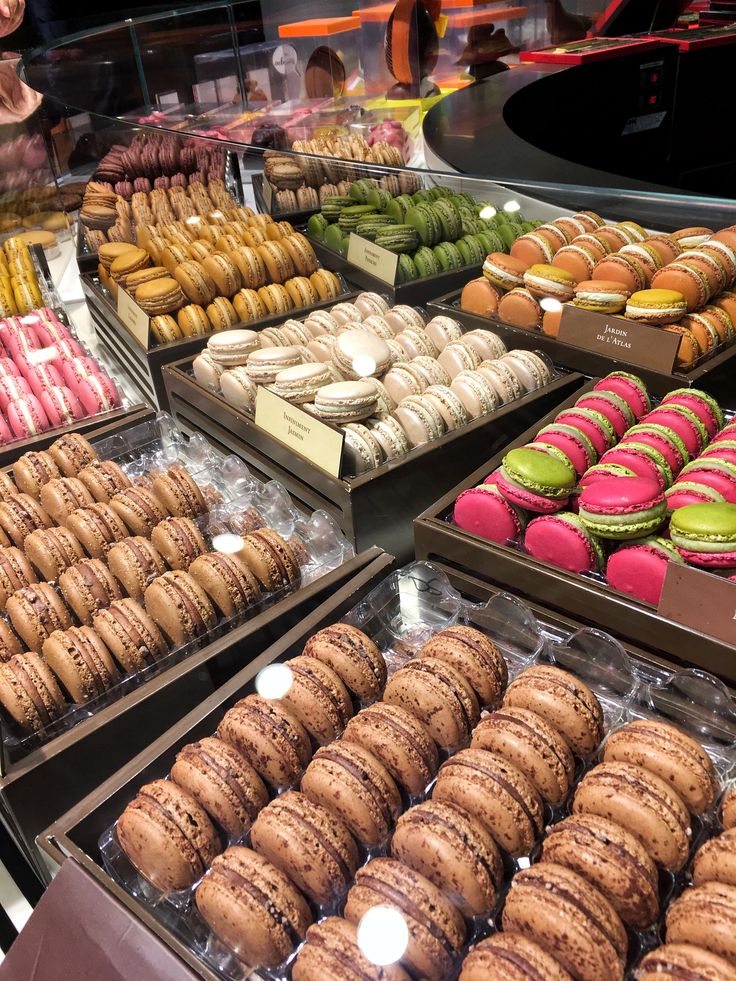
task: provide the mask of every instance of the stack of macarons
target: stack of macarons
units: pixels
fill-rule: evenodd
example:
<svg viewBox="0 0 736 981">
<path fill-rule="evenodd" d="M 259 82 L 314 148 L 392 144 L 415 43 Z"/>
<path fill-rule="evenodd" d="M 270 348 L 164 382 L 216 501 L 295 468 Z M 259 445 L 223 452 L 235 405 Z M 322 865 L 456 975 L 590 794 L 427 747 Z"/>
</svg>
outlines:
<svg viewBox="0 0 736 981">
<path fill-rule="evenodd" d="M 25 453 L 0 481 L 0 630 L 0 705 L 18 733 L 50 737 L 52 724 L 69 717 L 73 706 L 113 696 L 123 678 L 154 667 L 171 651 L 202 638 L 222 620 L 245 615 L 265 597 L 299 587 L 302 563 L 310 561 L 305 547 L 295 538 L 287 542 L 269 526 L 257 507 L 220 506 L 216 522 L 209 520 L 209 502 L 220 503 L 221 495 L 209 484 L 200 485 L 179 462 L 141 476 L 137 460 L 121 465 L 98 457 L 93 445 L 77 433 L 63 435 L 45 451 Z"/>
<path fill-rule="evenodd" d="M 27 439 L 52 429 L 69 426 L 79 420 L 110 411 L 122 406 L 122 396 L 112 378 L 75 338 L 69 329 L 50 308 L 39 308 L 21 317 L 8 317 L 0 322 L 0 444 Z"/>
<path fill-rule="evenodd" d="M 608 585 L 653 605 L 658 604 L 668 561 L 723 568 L 736 567 L 736 455 L 731 448 L 736 427 L 725 425 L 722 409 L 709 394 L 693 389 L 673 390 L 654 408 L 642 380 L 626 372 L 615 372 L 600 381 L 572 407 L 558 412 L 553 423 L 542 428 L 533 442 L 507 452 L 501 467 L 480 486 L 463 492 L 455 502 L 454 521 L 460 527 L 498 543 L 518 542 L 534 557 L 574 572 L 605 575 Z"/>
<path fill-rule="evenodd" d="M 320 267 L 308 238 L 296 232 L 288 222 L 274 222 L 269 215 L 241 215 L 242 208 L 198 218 L 157 226 L 138 226 L 138 246 L 110 243 L 100 247 L 98 272 L 101 283 L 115 298 L 122 287 L 150 317 L 152 334 L 158 344 L 223 330 L 244 323 L 251 323 L 339 297 L 346 289 L 336 274 Z"/>
<path fill-rule="evenodd" d="M 478 202 L 467 192 L 453 192 L 450 188 L 438 186 L 393 194 L 376 181 L 366 178 L 353 182 L 347 195 L 328 196 L 321 201 L 321 212 L 312 216 L 307 223 L 307 233 L 340 254 L 346 255 L 351 231 L 381 246 L 399 254 L 396 278 L 398 284 L 474 265 L 480 267 L 489 252 L 509 250 L 518 237 L 536 227 L 539 222 L 525 221 L 519 212 L 498 211 L 484 202 Z"/>
<path fill-rule="evenodd" d="M 0 316 L 9 317 L 29 314 L 34 308 L 43 306 L 43 300 L 33 260 L 26 241 L 18 235 L 5 240 L 0 255 Z"/>
<path fill-rule="evenodd" d="M 314 312 L 303 321 L 287 320 L 280 326 L 259 331 L 238 330 L 212 336 L 205 351 L 193 363 L 195 378 L 238 408 L 252 414 L 259 385 L 266 385 L 277 395 L 344 429 L 347 475 L 365 472 L 495 411 L 500 406 L 548 385 L 554 375 L 547 359 L 531 351 L 509 350 L 492 331 L 474 330 L 466 333 L 455 319 L 441 315 L 427 322 L 422 312 L 406 305 L 390 306 L 381 295 L 366 291 L 352 301 Z"/>
</svg>

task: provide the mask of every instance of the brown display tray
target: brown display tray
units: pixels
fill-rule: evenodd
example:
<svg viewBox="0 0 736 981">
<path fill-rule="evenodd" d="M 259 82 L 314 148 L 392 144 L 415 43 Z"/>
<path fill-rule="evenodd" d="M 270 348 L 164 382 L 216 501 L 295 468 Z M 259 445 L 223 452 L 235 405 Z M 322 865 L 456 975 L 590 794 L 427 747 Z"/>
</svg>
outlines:
<svg viewBox="0 0 736 981">
<path fill-rule="evenodd" d="M 340 479 L 334 477 L 255 426 L 254 420 L 196 382 L 190 371 L 192 358 L 166 366 L 164 373 L 169 407 L 181 426 L 202 431 L 211 442 L 241 457 L 258 474 L 281 481 L 293 497 L 311 509 L 323 508 L 333 515 L 344 533 L 358 551 L 376 543 L 406 562 L 413 553 L 412 519 L 455 482 L 457 474 L 485 459 L 490 448 L 499 448 L 584 382 L 583 377 L 575 373 L 561 375 L 545 388 L 500 408 L 490 417 L 475 420 L 467 426 L 412 451 L 405 458 L 385 464 L 365 474 Z"/>
<path fill-rule="evenodd" d="M 0 798 L 7 820 L 32 861 L 39 862 L 33 841 L 41 830 L 192 708 L 303 618 L 380 554 L 376 548 L 359 555 L 296 592 L 290 593 L 184 658 L 48 742 L 13 763 L 3 752 Z"/>
<path fill-rule="evenodd" d="M 349 262 L 347 258 L 330 249 L 321 242 L 311 236 L 307 236 L 319 260 L 322 264 L 336 272 L 340 272 L 351 282 L 365 289 L 389 296 L 392 304 L 422 305 L 438 295 L 450 291 L 457 291 L 471 279 L 480 275 L 482 270 L 482 265 L 464 266 L 460 269 L 418 279 L 402 284 L 392 285 Z"/>
<path fill-rule="evenodd" d="M 168 411 L 167 395 L 162 375 L 163 367 L 184 357 L 197 355 L 205 346 L 211 334 L 187 338 L 147 348 L 132 334 L 118 315 L 108 296 L 100 286 L 96 272 L 89 272 L 81 275 L 82 286 L 86 296 L 98 339 L 107 353 L 123 372 L 131 375 L 139 389 L 155 404 Z M 290 313 L 302 318 L 312 310 L 328 308 L 338 302 L 353 299 L 358 291 L 348 283 L 345 291 L 338 298 L 320 302 Z M 243 328 L 257 330 L 282 323 L 288 317 L 280 314 L 267 317 L 258 321 L 234 325 L 232 329 Z"/>
<path fill-rule="evenodd" d="M 500 465 L 507 451 L 532 441 L 541 427 L 552 423 L 559 410 L 570 406 L 595 384 L 593 379 L 584 388 L 570 396 L 545 417 L 497 453 L 416 518 L 414 525 L 417 558 L 441 562 L 453 584 L 457 575 L 476 574 L 489 583 L 507 588 L 532 601 L 541 600 L 547 605 L 584 623 L 610 632 L 654 654 L 662 653 L 682 665 L 697 666 L 718 676 L 731 685 L 736 685 L 736 647 L 677 623 L 659 614 L 655 608 L 615 590 L 602 581 L 569 572 L 538 560 L 511 545 L 499 545 L 457 527 L 448 521 L 457 497 L 462 491 L 478 485 Z"/>
<path fill-rule="evenodd" d="M 293 225 L 304 224 L 311 215 L 319 211 L 320 207 L 304 209 L 297 209 L 286 211 L 279 208 L 276 199 L 276 193 L 274 189 L 271 207 L 269 207 L 265 199 L 264 192 L 265 176 L 259 173 L 253 173 L 251 179 L 252 188 L 257 211 L 270 215 L 277 221 L 288 221 Z"/>
<path fill-rule="evenodd" d="M 427 308 L 433 316 L 438 314 L 452 316 L 468 329 L 484 328 L 494 331 L 510 346 L 528 347 L 532 337 L 534 347 L 547 353 L 554 363 L 590 376 L 603 376 L 614 370 L 630 371 L 643 379 L 653 394 L 662 395 L 675 388 L 688 387 L 699 387 L 707 390 L 718 396 L 720 387 L 730 382 L 733 367 L 732 362 L 736 352 L 736 342 L 732 344 L 713 357 L 705 360 L 688 372 L 674 370 L 670 373 L 630 365 L 624 360 L 588 351 L 559 341 L 540 332 L 534 332 L 508 325 L 495 318 L 487 318 L 461 310 L 456 304 L 460 296 L 460 290 L 456 288 L 427 302 Z"/>
<path fill-rule="evenodd" d="M 39 846 L 52 868 L 70 860 L 77 863 L 127 909 L 132 922 L 144 926 L 164 942 L 201 977 L 211 981 L 221 981 L 222 976 L 213 972 L 201 961 L 157 918 L 118 884 L 101 865 L 98 847 L 99 838 L 114 822 L 142 784 L 167 774 L 178 751 L 183 745 L 213 732 L 223 713 L 238 699 L 253 691 L 254 678 L 267 664 L 293 656 L 301 651 L 306 640 L 314 631 L 339 619 L 388 574 L 391 559 L 384 555 L 316 611 L 300 626 L 293 629 L 258 659 L 189 714 L 39 836 Z M 466 599 L 483 604 L 500 592 L 497 588 L 471 575 L 456 574 L 453 583 Z M 583 624 L 530 602 L 530 609 L 549 632 L 567 636 L 581 628 Z M 660 678 L 674 667 L 664 659 L 655 658 L 631 645 L 626 645 L 626 652 L 642 659 L 642 667 L 653 677 Z M 477 615 L 477 624 L 482 627 L 483 611 Z M 451 572 L 440 565 L 440 571 Z"/>
</svg>

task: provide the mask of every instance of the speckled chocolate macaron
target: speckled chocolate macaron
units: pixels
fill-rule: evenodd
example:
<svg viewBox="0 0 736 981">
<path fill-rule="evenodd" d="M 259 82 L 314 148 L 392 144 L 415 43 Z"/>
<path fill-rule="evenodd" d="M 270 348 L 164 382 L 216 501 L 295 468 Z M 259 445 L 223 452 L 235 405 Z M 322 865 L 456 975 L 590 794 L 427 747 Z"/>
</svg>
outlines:
<svg viewBox="0 0 736 981">
<path fill-rule="evenodd" d="M 57 524 L 63 524 L 66 518 L 77 508 L 84 507 L 94 503 L 94 499 L 82 482 L 74 477 L 59 477 L 49 480 L 40 490 L 40 504 Z"/>
<path fill-rule="evenodd" d="M 96 460 L 79 472 L 78 477 L 90 493 L 95 501 L 103 503 L 109 503 L 116 493 L 124 490 L 132 485 L 132 481 L 116 462 L 108 460 Z"/>
<path fill-rule="evenodd" d="M 85 554 L 81 544 L 73 533 L 66 526 L 35 530 L 26 539 L 24 544 L 25 554 L 44 581 L 55 581 L 67 567 L 83 559 Z"/>
<path fill-rule="evenodd" d="M 17 494 L 0 501 L 0 528 L 17 548 L 23 548 L 25 538 L 37 529 L 51 527 L 53 523 L 51 518 L 40 504 L 28 494 Z"/>
<path fill-rule="evenodd" d="M 538 981 L 573 981 L 572 977 L 554 958 L 548 951 L 521 933 L 509 931 L 504 931 L 485 938 L 473 948 L 463 961 L 459 981 L 490 981 L 496 979 L 507 981 Z"/>
<path fill-rule="evenodd" d="M 83 469 L 91 464 L 94 460 L 98 459 L 98 455 L 88 440 L 75 431 L 59 437 L 49 448 L 49 452 L 61 473 L 67 476 L 76 476 Z"/>
<path fill-rule="evenodd" d="M 38 499 L 42 488 L 49 481 L 62 475 L 49 451 L 31 451 L 24 454 L 16 462 L 13 467 L 13 477 L 18 491 Z"/>
<path fill-rule="evenodd" d="M 692 875 L 693 881 L 697 886 L 708 881 L 717 881 L 736 886 L 736 828 L 729 828 L 719 835 L 708 840 L 699 848 L 694 857 L 692 867 Z"/>
<path fill-rule="evenodd" d="M 710 881 L 690 888 L 686 888 L 675 901 L 671 903 L 666 915 L 666 938 L 668 943 L 689 943 L 706 949 L 726 959 L 736 970 L 736 886 Z"/>
<path fill-rule="evenodd" d="M 154 480 L 152 489 L 154 494 L 168 514 L 184 517 L 195 518 L 205 513 L 208 509 L 204 496 L 197 484 L 185 468 L 179 464 L 173 464 L 166 473 L 159 476 Z"/>
<path fill-rule="evenodd" d="M 327 665 L 313 657 L 302 655 L 285 662 L 291 673 L 291 685 L 281 700 L 318 743 L 325 744 L 337 739 L 344 729 L 353 712 L 350 696 L 339 676 Z"/>
<path fill-rule="evenodd" d="M 142 606 L 132 599 L 124 598 L 111 603 L 109 607 L 96 613 L 93 619 L 94 628 L 124 672 L 135 673 L 155 663 L 168 653 L 168 648 L 162 635 L 155 623 L 146 613 Z"/>
<path fill-rule="evenodd" d="M 268 528 L 262 528 L 243 536 L 241 549 L 233 554 L 235 558 L 249 569 L 264 590 L 271 592 L 298 586 L 301 576 L 301 570 L 296 556 L 290 545 L 275 530 Z"/>
<path fill-rule="evenodd" d="M 123 598 L 118 582 L 105 563 L 98 559 L 85 559 L 67 568 L 60 576 L 59 585 L 63 598 L 82 624 L 91 625 L 94 616 L 99 610 L 107 608 L 113 601 Z"/>
<path fill-rule="evenodd" d="M 54 630 L 66 629 L 72 625 L 69 610 L 53 587 L 47 583 L 38 583 L 19 589 L 7 600 L 6 609 L 14 629 L 29 650 L 40 652 L 44 642 Z"/>
<path fill-rule="evenodd" d="M 104 694 L 119 680 L 119 673 L 107 649 L 98 634 L 87 626 L 69 628 L 64 631 L 54 631 L 43 645 L 43 656 L 75 703 L 81 703 Z"/>
<path fill-rule="evenodd" d="M 369 960 L 358 945 L 356 926 L 343 918 L 333 916 L 325 918 L 308 928 L 306 940 L 293 964 L 291 976 L 293 981 L 410 981 L 409 975 L 398 965 L 379 966 Z"/>
<path fill-rule="evenodd" d="M 116 513 L 109 505 L 101 503 L 95 503 L 71 513 L 65 520 L 65 526 L 69 528 L 76 537 L 91 558 L 105 558 L 110 547 L 116 542 L 121 541 L 129 535 L 128 530 Z"/>
<path fill-rule="evenodd" d="M 217 617 L 208 597 L 196 581 L 186 572 L 175 570 L 165 573 L 154 580 L 147 588 L 144 595 L 146 612 L 158 625 L 171 643 L 175 646 L 181 645 L 203 636 L 216 625 Z"/>
<path fill-rule="evenodd" d="M 310 637 L 305 646 L 303 653 L 322 661 L 335 671 L 352 694 L 360 700 L 369 700 L 378 697 L 382 692 L 386 683 L 387 672 L 384 658 L 377 646 L 364 632 L 349 624 L 338 623 L 324 628 Z"/>
<path fill-rule="evenodd" d="M 42 657 L 35 653 L 24 652 L 16 654 L 6 662 L 0 664 L 0 704 L 24 733 L 40 732 L 48 726 L 64 712 L 66 703 L 53 674 Z"/>
<path fill-rule="evenodd" d="M 725 829 L 736 827 L 736 788 L 730 788 L 724 795 L 721 804 L 720 810 L 722 823 Z"/>
<path fill-rule="evenodd" d="M 19 589 L 39 581 L 25 554 L 20 549 L 13 547 L 0 549 L 0 611 L 4 611 L 8 598 Z"/>
<path fill-rule="evenodd" d="M 21 644 L 18 638 L 5 619 L 0 619 L 0 662 L 7 662 L 15 654 L 22 652 Z"/>
<path fill-rule="evenodd" d="M 110 501 L 110 506 L 124 523 L 132 536 L 141 536 L 149 539 L 153 530 L 168 514 L 158 498 L 150 491 L 142 487 L 130 486 L 114 495 Z"/>
<path fill-rule="evenodd" d="M 259 602 L 262 595 L 260 587 L 256 579 L 247 567 L 228 554 L 217 552 L 210 552 L 196 558 L 189 567 L 188 573 L 203 589 L 222 616 L 229 617 L 241 614 Z"/>
<path fill-rule="evenodd" d="M 170 569 L 187 571 L 192 562 L 199 556 L 207 553 L 207 546 L 199 528 L 191 519 L 184 517 L 167 517 L 156 526 L 151 535 L 151 543 L 163 557 Z"/>
<path fill-rule="evenodd" d="M 143 600 L 146 588 L 153 580 L 167 571 L 167 567 L 161 555 L 148 539 L 138 536 L 124 539 L 111 547 L 107 555 L 107 563 L 111 572 L 119 582 L 129 597 L 139 602 Z"/>
<path fill-rule="evenodd" d="M 634 975 L 636 981 L 678 981 L 690 979 L 694 981 L 733 981 L 736 977 L 736 969 L 727 959 L 690 943 L 665 943 L 646 954 L 636 969 Z"/>
<path fill-rule="evenodd" d="M 456 625 L 438 633 L 425 643 L 419 652 L 421 656 L 433 656 L 450 664 L 464 676 L 472 686 L 481 704 L 491 704 L 497 701 L 505 688 L 508 680 L 508 670 L 502 654 L 497 646 L 485 634 L 469 626 Z"/>
</svg>

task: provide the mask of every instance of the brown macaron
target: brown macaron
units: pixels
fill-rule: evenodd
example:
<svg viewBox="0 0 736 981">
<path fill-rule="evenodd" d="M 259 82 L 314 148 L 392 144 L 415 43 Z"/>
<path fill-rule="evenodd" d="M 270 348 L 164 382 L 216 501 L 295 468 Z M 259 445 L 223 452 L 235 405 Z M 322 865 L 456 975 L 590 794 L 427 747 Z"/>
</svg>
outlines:
<svg viewBox="0 0 736 981">
<path fill-rule="evenodd" d="M 369 960 L 358 945 L 356 926 L 341 917 L 329 916 L 308 928 L 306 942 L 301 948 L 293 964 L 291 976 L 292 981 L 410 981 L 409 975 L 398 965 L 380 966 Z"/>
<path fill-rule="evenodd" d="M 155 663 L 168 653 L 167 645 L 157 626 L 137 601 L 128 598 L 124 598 L 111 603 L 107 609 L 100 610 L 93 618 L 94 628 L 125 673 L 135 673 Z"/>
<path fill-rule="evenodd" d="M 67 567 L 84 558 L 84 550 L 75 535 L 66 526 L 35 530 L 26 539 L 24 545 L 26 555 L 44 581 L 55 581 Z"/>
<path fill-rule="evenodd" d="M 731 787 L 724 795 L 722 800 L 720 810 L 722 823 L 725 830 L 736 826 L 736 788 Z"/>
<path fill-rule="evenodd" d="M 278 702 L 253 694 L 241 700 L 226 713 L 217 728 L 217 736 L 235 747 L 251 764 L 271 787 L 278 789 L 294 785 L 301 775 L 310 758 L 311 747 L 308 735 L 298 720 Z"/>
<path fill-rule="evenodd" d="M 16 654 L 6 662 L 0 664 L 0 704 L 24 733 L 40 732 L 63 714 L 66 704 L 55 678 L 45 661 L 37 653 L 23 652 Z"/>
<path fill-rule="evenodd" d="M 494 978 L 500 981 L 573 981 L 572 977 L 554 958 L 551 954 L 527 937 L 517 932 L 505 931 L 501 933 L 496 933 L 480 941 L 463 960 L 459 981 L 489 981 Z"/>
<path fill-rule="evenodd" d="M 20 641 L 5 619 L 0 619 L 0 662 L 6 662 L 10 660 L 14 654 L 22 653 L 22 649 Z"/>
<path fill-rule="evenodd" d="M 240 615 L 261 600 L 261 590 L 253 574 L 243 565 L 228 554 L 216 552 L 210 552 L 195 559 L 188 568 L 189 575 L 199 584 L 222 615 L 228 617 Z"/>
<path fill-rule="evenodd" d="M 639 839 L 657 864 L 673 870 L 681 869 L 688 856 L 691 832 L 689 815 L 683 802 L 665 781 L 644 769 L 630 763 L 601 763 L 588 772 L 578 786 L 572 804 L 573 813 L 595 814 L 615 821 Z"/>
<path fill-rule="evenodd" d="M 201 877 L 220 850 L 219 838 L 207 814 L 197 801 L 172 781 L 159 779 L 143 786 L 118 819 L 116 829 L 118 841 L 125 854 L 141 875 L 163 893 L 188 888 Z"/>
<path fill-rule="evenodd" d="M 89 627 L 69 627 L 66 631 L 54 631 L 44 643 L 42 652 L 44 658 L 75 703 L 82 703 L 105 693 L 119 680 L 119 674 L 107 649 L 97 633 Z"/>
<path fill-rule="evenodd" d="M 551 666 L 537 665 L 523 671 L 509 686 L 503 700 L 503 705 L 529 709 L 541 716 L 561 734 L 576 755 L 587 756 L 596 750 L 603 736 L 603 714 L 599 701 L 586 685 L 569 672 Z"/>
<path fill-rule="evenodd" d="M 153 493 L 167 513 L 175 516 L 195 518 L 207 512 L 208 508 L 201 490 L 185 468 L 177 463 L 168 468 L 166 473 L 159 476 L 154 480 L 152 489 Z"/>
<path fill-rule="evenodd" d="M 172 779 L 198 801 L 216 823 L 230 836 L 238 837 L 248 831 L 259 812 L 268 802 L 268 792 L 257 772 L 234 747 L 215 737 L 205 737 L 196 742 L 185 745 L 179 752 L 171 771 Z"/>
<path fill-rule="evenodd" d="M 61 477 L 52 479 L 41 488 L 40 495 L 40 504 L 55 523 L 62 524 L 71 513 L 78 508 L 87 506 L 95 502 L 93 497 L 81 481 L 74 477 Z"/>
<path fill-rule="evenodd" d="M 330 667 L 313 657 L 302 655 L 285 662 L 291 673 L 291 685 L 281 700 L 288 709 L 302 724 L 316 742 L 323 745 L 331 742 L 340 736 L 352 715 L 352 705 L 349 693 L 340 678 Z"/>
<path fill-rule="evenodd" d="M 124 523 L 132 536 L 138 536 L 149 538 L 157 524 L 167 516 L 167 512 L 157 497 L 150 491 L 142 487 L 131 486 L 115 494 L 111 500 L 109 505 Z"/>
<path fill-rule="evenodd" d="M 25 494 L 17 494 L 8 497 L 0 502 L 0 527 L 17 548 L 23 548 L 25 538 L 34 531 L 40 528 L 47 528 L 53 526 L 53 521 L 42 506 L 29 495 Z"/>
<path fill-rule="evenodd" d="M 152 544 L 163 557 L 170 569 L 187 571 L 192 562 L 199 556 L 207 553 L 207 546 L 201 532 L 197 526 L 191 519 L 183 517 L 169 517 L 160 522 L 153 530 L 151 537 Z"/>
<path fill-rule="evenodd" d="M 4 611 L 8 598 L 19 589 L 37 582 L 37 577 L 25 554 L 16 547 L 0 549 L 0 612 Z"/>
<path fill-rule="evenodd" d="M 736 886 L 710 881 L 685 890 L 669 907 L 666 916 L 666 938 L 669 943 L 688 943 L 705 949 L 726 959 L 736 970 Z"/>
<path fill-rule="evenodd" d="M 449 758 L 440 768 L 431 799 L 458 806 L 476 818 L 490 833 L 498 844 L 514 856 L 522 856 L 529 852 L 543 828 L 543 806 L 540 797 L 525 775 L 517 768 L 498 755 L 484 750 L 466 749 Z"/>
<path fill-rule="evenodd" d="M 78 478 L 91 494 L 94 500 L 103 503 L 109 503 L 115 494 L 131 486 L 132 482 L 119 465 L 109 460 L 96 460 L 79 472 Z"/>
<path fill-rule="evenodd" d="M 345 895 L 358 866 L 359 855 L 357 846 L 346 826 L 327 809 L 298 792 L 288 791 L 276 798 L 261 811 L 251 828 L 251 844 L 255 851 L 264 856 L 289 877 L 305 895 L 318 905 L 331 903 Z"/>
<path fill-rule="evenodd" d="M 7 600 L 6 609 L 14 629 L 25 645 L 27 650 L 40 652 L 44 642 L 54 630 L 66 629 L 72 625 L 69 611 L 53 587 L 47 583 L 38 583 L 19 589 Z"/>
<path fill-rule="evenodd" d="M 184 571 L 173 570 L 165 573 L 154 580 L 147 588 L 144 595 L 144 600 L 147 613 L 158 624 L 173 646 L 185 644 L 204 635 L 215 626 L 218 618 L 206 594 L 195 580 Z"/>
<path fill-rule="evenodd" d="M 708 840 L 699 848 L 694 857 L 692 868 L 692 875 L 693 881 L 697 886 L 708 881 L 719 881 L 736 887 L 736 828 L 729 828 L 719 835 Z"/>
<path fill-rule="evenodd" d="M 129 535 L 128 530 L 111 506 L 103 503 L 96 503 L 72 512 L 65 521 L 65 525 L 70 529 L 90 557 L 95 558 L 105 558 L 110 547 L 116 542 L 121 541 Z"/>
<path fill-rule="evenodd" d="M 654 720 L 637 720 L 626 725 L 609 735 L 603 750 L 603 761 L 632 763 L 650 771 L 665 781 L 679 796 L 693 814 L 703 814 L 711 805 L 715 796 L 716 782 L 715 771 L 711 759 L 699 743 L 674 725 Z"/>
<path fill-rule="evenodd" d="M 347 919 L 357 925 L 368 910 L 374 907 L 387 905 L 399 910 L 407 923 L 409 934 L 408 946 L 401 960 L 414 975 L 432 981 L 440 981 L 450 975 L 465 938 L 466 928 L 460 913 L 435 885 L 423 876 L 397 860 L 388 858 L 376 858 L 357 871 L 353 887 L 349 890 L 344 914 Z"/>
<path fill-rule="evenodd" d="M 641 961 L 634 974 L 636 981 L 682 981 L 687 978 L 696 981 L 733 981 L 736 977 L 736 968 L 727 960 L 703 948 L 691 944 L 667 943 L 649 952 Z"/>
<path fill-rule="evenodd" d="M 358 841 L 369 849 L 384 842 L 401 810 L 401 798 L 397 787 L 387 770 L 367 749 L 342 739 L 316 751 L 301 780 L 301 790 L 311 800 L 322 805 L 345 824 Z"/>
<path fill-rule="evenodd" d="M 492 751 L 503 757 L 522 771 L 529 779 L 543 800 L 553 805 L 559 805 L 564 801 L 571 788 L 574 775 L 574 760 L 569 746 L 556 730 L 540 716 L 529 710 L 505 706 L 483 718 L 473 731 L 471 747 Z"/>
<path fill-rule="evenodd" d="M 434 657 L 417 657 L 410 660 L 391 677 L 384 691 L 384 701 L 407 709 L 424 725 L 430 735 L 440 747 L 450 750 L 456 750 L 467 744 L 472 729 L 479 722 L 480 712 L 475 694 L 466 678 L 447 662 Z"/>
<path fill-rule="evenodd" d="M 14 493 L 20 492 L 28 494 L 36 499 L 39 498 L 41 489 L 47 482 L 62 475 L 49 451 L 31 451 L 26 453 L 17 460 L 13 467 L 13 477 L 18 490 Z"/>
<path fill-rule="evenodd" d="M 543 843 L 541 860 L 553 862 L 571 869 L 595 886 L 609 901 L 625 924 L 635 929 L 646 930 L 655 923 L 659 915 L 659 883 L 657 870 L 647 850 L 637 838 L 613 821 L 593 814 L 577 814 L 551 826 Z"/>
<path fill-rule="evenodd" d="M 360 700 L 376 699 L 383 691 L 386 683 L 387 671 L 385 661 L 379 649 L 367 635 L 357 628 L 348 624 L 339 623 L 324 628 L 310 637 L 305 646 L 303 653 L 322 661 L 335 671 L 352 694 Z"/>
<path fill-rule="evenodd" d="M 81 623 L 91 625 L 94 616 L 99 610 L 107 608 L 115 600 L 123 597 L 118 583 L 104 562 L 98 559 L 85 559 L 67 568 L 60 576 L 59 587 L 67 604 L 73 611 Z"/>
<path fill-rule="evenodd" d="M 18 494 L 20 489 L 17 486 L 10 474 L 5 471 L 0 470 L 0 500 L 4 500 L 8 497 Z"/>
<path fill-rule="evenodd" d="M 420 656 L 431 656 L 447 662 L 463 675 L 472 686 L 481 704 L 491 704 L 497 701 L 508 683 L 508 670 L 502 654 L 497 646 L 486 635 L 475 629 L 467 626 L 458 625 L 449 628 L 435 635 L 421 647 Z"/>
<path fill-rule="evenodd" d="M 241 846 L 232 846 L 214 860 L 211 868 L 197 888 L 195 895 L 196 905 L 202 917 L 219 940 L 245 964 L 275 967 L 284 961 L 301 942 L 312 919 L 308 904 L 289 878 L 258 853 Z"/>
<path fill-rule="evenodd" d="M 392 856 L 422 874 L 437 886 L 466 917 L 490 915 L 504 878 L 503 861 L 494 840 L 480 822 L 459 808 L 433 799 L 411 808 L 399 818 L 392 838 L 391 849 Z"/>
<path fill-rule="evenodd" d="M 545 950 L 554 951 L 555 959 L 578 981 L 622 981 L 628 946 L 626 931 L 614 909 L 601 893 L 580 876 L 565 867 L 545 862 L 520 871 L 514 878 L 504 906 L 502 919 L 504 931 L 518 932 L 539 944 Z"/>
<path fill-rule="evenodd" d="M 64 434 L 49 447 L 49 452 L 61 473 L 66 476 L 76 476 L 83 469 L 98 459 L 98 455 L 89 441 L 78 433 L 73 432 Z"/>
<path fill-rule="evenodd" d="M 362 710 L 348 722 L 343 738 L 367 749 L 381 762 L 397 783 L 403 786 L 410 795 L 421 795 L 436 775 L 439 764 L 437 747 L 424 726 L 413 714 L 400 706 L 377 702 Z"/>
<path fill-rule="evenodd" d="M 145 590 L 153 580 L 167 571 L 167 567 L 161 555 L 148 539 L 139 536 L 127 538 L 111 547 L 107 556 L 108 568 L 120 583 L 127 595 L 138 602 L 143 602 Z"/>
<path fill-rule="evenodd" d="M 241 549 L 234 554 L 235 558 L 250 570 L 264 590 L 270 592 L 297 587 L 301 578 L 301 570 L 296 556 L 292 548 L 277 532 L 269 528 L 262 528 L 244 535 Z"/>
</svg>

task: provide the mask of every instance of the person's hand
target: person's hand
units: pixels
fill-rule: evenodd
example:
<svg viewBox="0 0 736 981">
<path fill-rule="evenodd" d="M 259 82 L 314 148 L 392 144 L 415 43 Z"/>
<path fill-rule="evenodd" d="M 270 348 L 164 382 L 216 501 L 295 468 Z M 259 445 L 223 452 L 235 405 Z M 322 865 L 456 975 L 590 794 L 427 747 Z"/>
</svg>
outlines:
<svg viewBox="0 0 736 981">
<path fill-rule="evenodd" d="M 24 83 L 18 76 L 16 70 L 16 64 L 11 62 L 0 63 L 0 124 L 7 124 L 20 122 L 24 120 L 36 110 L 42 101 L 42 95 Z"/>
<path fill-rule="evenodd" d="M 0 36 L 6 36 L 14 32 L 20 25 L 23 19 L 25 7 L 25 0 L 0 0 Z"/>
</svg>

